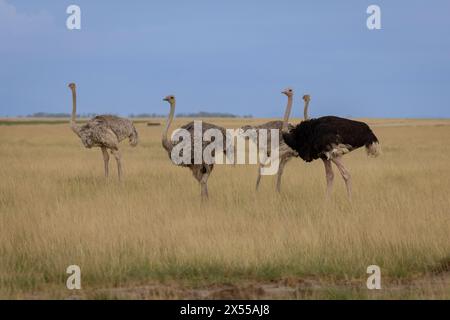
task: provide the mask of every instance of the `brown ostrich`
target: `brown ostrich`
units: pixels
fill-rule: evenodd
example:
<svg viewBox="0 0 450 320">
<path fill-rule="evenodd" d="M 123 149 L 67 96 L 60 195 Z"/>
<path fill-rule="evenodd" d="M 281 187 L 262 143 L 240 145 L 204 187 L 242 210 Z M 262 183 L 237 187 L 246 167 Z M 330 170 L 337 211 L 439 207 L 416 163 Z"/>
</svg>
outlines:
<svg viewBox="0 0 450 320">
<path fill-rule="evenodd" d="M 270 129 L 276 129 L 280 130 L 279 141 L 279 155 L 280 159 L 277 175 L 276 191 L 281 192 L 281 182 L 285 166 L 288 162 L 290 160 L 298 155 L 296 151 L 291 148 L 285 143 L 281 134 L 281 130 L 283 129 L 284 121 L 272 121 L 256 126 L 251 126 L 247 125 L 242 127 L 243 131 L 250 129 L 256 129 L 257 137 L 251 136 L 254 143 L 258 144 L 259 132 L 260 129 L 264 129 L 268 131 L 268 140 L 267 145 L 271 144 L 271 140 Z M 285 112 L 286 127 L 288 131 L 295 127 L 287 122 L 291 112 L 293 102 L 294 90 L 290 88 L 287 88 L 281 92 L 288 97 Z M 303 98 L 305 102 L 304 109 L 304 118 L 308 120 L 308 112 L 309 96 L 305 95 Z M 263 164 L 259 164 L 256 184 L 256 190 L 258 190 L 260 184 L 262 173 L 261 175 Z M 267 151 L 267 156 L 270 157 L 270 148 Z"/>
<path fill-rule="evenodd" d="M 108 149 L 115 158 L 117 163 L 119 180 L 122 180 L 122 165 L 121 154 L 119 148 L 119 143 L 125 139 L 129 139 L 130 145 L 134 147 L 138 142 L 138 134 L 131 120 L 126 119 L 111 115 L 100 115 L 93 118 L 83 125 L 79 127 L 76 123 L 76 87 L 75 83 L 71 83 L 68 85 L 72 92 L 73 103 L 72 116 L 70 122 L 70 126 L 73 132 L 79 137 L 86 148 L 99 147 L 103 153 L 105 177 L 108 177 L 109 173 L 109 158 Z"/>
<path fill-rule="evenodd" d="M 202 157 L 202 164 L 195 164 L 194 153 L 194 122 L 190 122 L 179 128 L 184 129 L 190 133 L 191 141 L 191 160 L 189 164 L 180 164 L 180 166 L 189 168 L 192 172 L 194 177 L 199 183 L 201 187 L 201 199 L 205 200 L 209 197 L 207 183 L 210 176 L 214 168 L 214 163 L 206 163 Z M 170 110 L 165 128 L 162 135 L 162 147 L 168 152 L 170 160 L 172 160 L 172 150 L 178 143 L 170 141 L 168 137 L 168 132 L 174 118 L 176 103 L 175 95 L 170 95 L 162 99 L 170 104 Z M 225 128 L 212 124 L 206 122 L 202 122 L 202 136 L 208 129 L 216 129 L 220 131 L 225 141 L 226 133 Z M 202 152 L 208 144 L 208 143 L 202 140 Z M 223 150 L 225 154 L 228 152 L 224 142 Z"/>
</svg>

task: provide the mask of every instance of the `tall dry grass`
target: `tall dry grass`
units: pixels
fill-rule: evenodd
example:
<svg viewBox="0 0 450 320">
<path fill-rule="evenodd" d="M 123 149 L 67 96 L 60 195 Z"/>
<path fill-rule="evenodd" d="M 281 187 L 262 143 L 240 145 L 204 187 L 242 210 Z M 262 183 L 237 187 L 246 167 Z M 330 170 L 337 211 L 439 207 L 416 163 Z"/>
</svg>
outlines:
<svg viewBox="0 0 450 320">
<path fill-rule="evenodd" d="M 86 150 L 66 125 L 0 126 L 0 297 L 21 297 L 26 293 L 47 292 L 50 296 L 59 290 L 65 290 L 66 266 L 76 264 L 82 268 L 82 288 L 122 286 L 131 283 L 179 281 L 193 285 L 197 283 L 222 283 L 243 280 L 263 280 L 287 277 L 316 277 L 322 279 L 365 279 L 367 266 L 375 263 L 381 267 L 383 279 L 396 279 L 419 276 L 450 259 L 450 165 L 450 121 L 370 121 L 382 144 L 384 153 L 379 159 L 368 159 L 363 149 L 346 156 L 346 163 L 353 176 L 354 200 L 351 205 L 347 201 L 343 184 L 336 169 L 335 193 L 330 203 L 324 203 L 325 180 L 323 165 L 320 160 L 310 164 L 294 159 L 286 167 L 281 194 L 274 193 L 275 177 L 263 177 L 261 189 L 255 194 L 256 166 L 216 166 L 209 184 L 210 202 L 200 205 L 200 189 L 189 170 L 172 165 L 160 144 L 161 128 L 138 125 L 140 144 L 136 149 L 123 143 L 125 178 L 124 183 L 118 183 L 114 159 L 111 159 L 110 180 L 104 180 L 101 151 L 97 149 Z M 217 120 L 213 123 L 237 128 L 248 120 Z"/>
</svg>

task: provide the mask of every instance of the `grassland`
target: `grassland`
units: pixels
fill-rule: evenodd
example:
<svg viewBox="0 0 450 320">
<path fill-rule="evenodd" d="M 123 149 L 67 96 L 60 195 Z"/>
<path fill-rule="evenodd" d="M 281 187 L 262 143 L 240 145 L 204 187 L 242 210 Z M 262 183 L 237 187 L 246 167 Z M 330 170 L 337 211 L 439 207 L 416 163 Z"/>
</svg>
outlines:
<svg viewBox="0 0 450 320">
<path fill-rule="evenodd" d="M 263 177 L 261 190 L 254 193 L 257 166 L 217 166 L 209 182 L 210 201 L 202 205 L 199 200 L 200 190 L 189 170 L 172 165 L 160 143 L 161 127 L 137 123 L 141 144 L 135 149 L 123 143 L 125 181 L 118 183 L 113 160 L 110 180 L 104 180 L 101 152 L 97 149 L 86 150 L 65 124 L 15 124 L 0 127 L 0 298 L 168 298 L 186 297 L 233 298 L 450 298 L 449 266 L 450 262 L 450 120 L 368 120 L 382 143 L 383 155 L 376 159 L 368 159 L 362 149 L 345 156 L 353 177 L 354 197 L 352 205 L 346 200 L 344 184 L 336 172 L 335 192 L 330 202 L 324 203 L 325 180 L 323 164 L 319 161 L 309 164 L 294 159 L 286 167 L 281 195 L 274 193 L 275 177 Z M 65 289 L 67 265 L 78 264 L 82 271 L 82 290 L 75 292 Z M 366 267 L 373 264 L 380 265 L 382 273 L 382 290 L 375 292 L 366 290 Z M 207 119 L 212 122 L 228 127 L 237 127 L 247 122 L 260 123 L 259 119 Z"/>
</svg>

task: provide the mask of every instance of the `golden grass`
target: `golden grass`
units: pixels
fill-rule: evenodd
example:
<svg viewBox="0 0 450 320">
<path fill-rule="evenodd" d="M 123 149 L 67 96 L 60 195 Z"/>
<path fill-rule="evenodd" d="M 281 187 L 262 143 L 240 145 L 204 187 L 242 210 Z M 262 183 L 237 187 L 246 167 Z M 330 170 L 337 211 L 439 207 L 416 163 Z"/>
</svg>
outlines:
<svg viewBox="0 0 450 320">
<path fill-rule="evenodd" d="M 344 185 L 337 171 L 334 196 L 329 203 L 324 203 L 325 179 L 322 161 L 317 161 L 310 164 L 294 159 L 286 167 L 281 194 L 275 193 L 275 177 L 263 177 L 260 192 L 254 193 L 257 166 L 216 166 L 209 183 L 210 202 L 200 205 L 200 189 L 189 170 L 172 165 L 160 143 L 161 127 L 149 127 L 139 123 L 140 145 L 134 149 L 123 143 L 125 182 L 118 183 L 114 159 L 110 159 L 110 181 L 104 179 L 101 151 L 97 149 L 87 150 L 66 125 L 52 125 L 0 126 L 0 297 L 19 298 L 32 294 L 42 294 L 46 297 L 63 297 L 74 293 L 65 289 L 66 267 L 74 263 L 81 267 L 83 290 L 118 287 L 150 283 L 182 283 L 191 287 L 211 283 L 236 283 L 240 281 L 264 281 L 292 278 L 315 278 L 323 283 L 348 280 L 364 289 L 367 265 L 376 264 L 381 267 L 384 292 L 399 279 L 413 279 L 430 272 L 450 260 L 450 168 L 449 164 L 450 152 L 450 120 L 368 120 L 383 146 L 383 155 L 376 159 L 368 159 L 363 149 L 346 156 L 346 164 L 353 176 L 354 200 L 350 205 L 346 199 Z M 437 294 L 431 285 L 425 292 L 410 293 L 408 297 L 450 298 L 450 284 L 445 283 Z M 237 127 L 247 122 L 260 123 L 265 120 L 249 119 L 213 119 L 208 121 L 228 127 Z M 338 299 L 339 294 L 325 296 Z"/>
</svg>

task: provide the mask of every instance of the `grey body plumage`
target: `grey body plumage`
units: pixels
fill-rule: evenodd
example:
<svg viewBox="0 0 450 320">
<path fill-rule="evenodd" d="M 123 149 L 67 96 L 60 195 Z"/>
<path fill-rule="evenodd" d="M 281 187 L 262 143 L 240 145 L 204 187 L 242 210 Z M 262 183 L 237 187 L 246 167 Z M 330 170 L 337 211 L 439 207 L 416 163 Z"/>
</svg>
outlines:
<svg viewBox="0 0 450 320">
<path fill-rule="evenodd" d="M 129 139 L 130 145 L 135 147 L 138 143 L 138 134 L 136 128 L 131 120 L 111 115 L 99 115 L 89 120 L 86 124 L 79 126 L 76 123 L 76 85 L 72 83 L 68 85 L 72 92 L 73 104 L 72 115 L 70 125 L 73 132 L 79 137 L 86 148 L 90 148 L 97 147 L 101 148 L 104 160 L 104 164 L 105 176 L 108 177 L 109 173 L 109 158 L 108 149 L 115 158 L 117 163 L 119 180 L 122 178 L 122 162 L 119 147 L 120 142 L 126 139 Z"/>
<path fill-rule="evenodd" d="M 267 157 L 271 157 L 271 148 L 270 148 L 272 140 L 271 129 L 279 130 L 279 166 L 277 174 L 277 180 L 276 189 L 279 193 L 281 190 L 281 183 L 285 165 L 293 158 L 298 156 L 298 153 L 287 145 L 284 140 L 282 134 L 283 130 L 289 131 L 293 129 L 294 125 L 288 124 L 284 127 L 284 121 L 274 120 L 276 121 L 270 121 L 260 125 L 254 126 L 247 125 L 240 128 L 243 130 L 254 129 L 256 130 L 256 136 L 252 136 L 251 138 L 256 145 L 259 146 L 260 129 L 267 130 Z M 291 111 L 293 100 L 294 91 L 290 88 L 288 88 L 281 92 L 288 97 L 285 113 L 285 119 L 289 117 Z M 262 175 L 262 164 L 259 164 L 256 183 L 256 190 L 258 190 Z M 305 100 L 305 106 L 304 113 L 306 119 L 307 117 L 307 111 L 309 100 Z"/>
<path fill-rule="evenodd" d="M 201 164 L 195 164 L 194 157 L 194 122 L 190 122 L 179 128 L 184 129 L 190 133 L 191 141 L 191 160 L 190 164 L 182 164 L 179 166 L 187 167 L 191 170 L 192 174 L 199 183 L 201 187 L 201 199 L 204 200 L 209 197 L 207 183 L 210 175 L 214 168 L 214 163 L 206 163 L 203 158 Z M 165 101 L 169 102 L 170 106 L 170 110 L 165 129 L 164 129 L 162 137 L 162 146 L 168 153 L 170 159 L 172 160 L 172 149 L 178 142 L 173 142 L 168 139 L 168 131 L 172 122 L 174 117 L 176 100 L 174 96 L 171 95 L 164 98 Z M 226 129 L 222 127 L 206 122 L 202 122 L 202 136 L 208 129 L 216 129 L 220 131 L 225 138 L 226 136 Z M 202 139 L 202 152 L 209 143 Z M 223 150 L 226 152 L 227 148 L 224 141 L 224 146 Z"/>
</svg>

